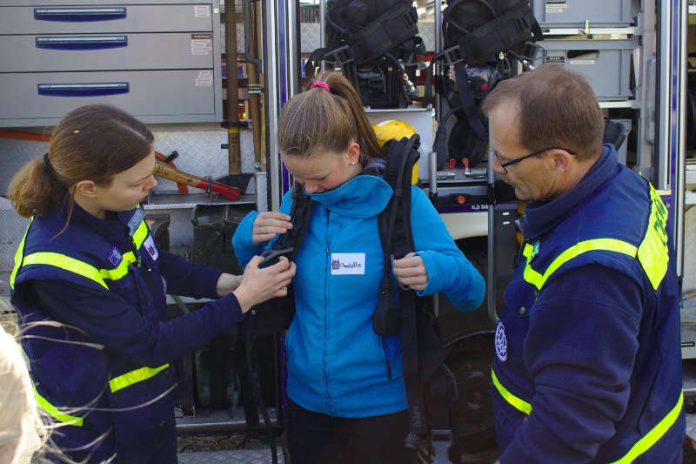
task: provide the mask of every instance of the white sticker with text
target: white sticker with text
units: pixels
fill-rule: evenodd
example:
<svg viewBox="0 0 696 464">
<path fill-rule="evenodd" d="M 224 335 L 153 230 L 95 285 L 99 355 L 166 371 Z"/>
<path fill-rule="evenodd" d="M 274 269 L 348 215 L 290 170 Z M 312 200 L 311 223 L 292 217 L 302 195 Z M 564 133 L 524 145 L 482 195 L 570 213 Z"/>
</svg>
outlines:
<svg viewBox="0 0 696 464">
<path fill-rule="evenodd" d="M 365 253 L 331 253 L 331 275 L 365 275 Z"/>
</svg>

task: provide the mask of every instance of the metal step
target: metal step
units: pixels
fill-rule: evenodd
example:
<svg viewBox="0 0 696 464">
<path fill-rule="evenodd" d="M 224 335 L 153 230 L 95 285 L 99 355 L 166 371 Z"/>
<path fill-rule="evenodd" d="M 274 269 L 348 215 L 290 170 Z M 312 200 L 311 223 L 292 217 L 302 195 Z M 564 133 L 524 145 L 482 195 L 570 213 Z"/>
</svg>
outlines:
<svg viewBox="0 0 696 464">
<path fill-rule="evenodd" d="M 179 464 L 261 464 L 272 463 L 271 451 L 268 447 L 264 449 L 211 451 L 193 452 L 184 452 L 179 454 Z M 445 464 L 449 462 L 447 455 L 448 442 L 436 441 L 434 445 L 436 452 L 436 456 L 434 464 Z M 278 462 L 281 464 L 286 463 L 280 449 L 278 455 Z"/>
<path fill-rule="evenodd" d="M 176 423 L 176 427 L 178 435 L 221 433 L 243 433 L 246 429 L 246 423 L 243 408 L 235 408 L 228 410 L 211 410 L 201 409 L 196 411 L 196 416 L 181 416 L 177 413 Z M 274 408 L 269 408 L 268 411 L 272 426 L 277 429 L 280 425 L 278 422 L 276 412 Z M 262 429 L 265 427 L 262 416 L 259 414 L 259 424 Z"/>
<path fill-rule="evenodd" d="M 251 449 L 193 452 L 183 452 L 178 455 L 179 464 L 267 464 L 273 463 L 269 447 L 264 449 Z M 279 450 L 278 463 L 285 463 L 281 450 Z"/>
</svg>

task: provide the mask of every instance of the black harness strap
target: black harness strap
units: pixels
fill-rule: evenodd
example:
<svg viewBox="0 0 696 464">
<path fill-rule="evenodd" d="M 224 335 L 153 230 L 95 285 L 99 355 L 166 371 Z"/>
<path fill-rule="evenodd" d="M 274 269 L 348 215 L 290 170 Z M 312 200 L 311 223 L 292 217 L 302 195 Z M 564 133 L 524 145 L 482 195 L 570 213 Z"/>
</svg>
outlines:
<svg viewBox="0 0 696 464">
<path fill-rule="evenodd" d="M 293 287 L 289 286 L 287 296 L 271 300 L 251 309 L 241 325 L 244 357 L 244 362 L 240 367 L 240 382 L 245 400 L 244 406 L 247 430 L 254 430 L 259 426 L 258 415 L 260 409 L 271 447 L 273 464 L 278 463 L 276 441 L 269 415 L 263 399 L 255 356 L 254 345 L 257 339 L 279 333 L 288 328 L 295 314 L 295 303 Z M 284 255 L 292 261 L 300 247 L 307 230 L 314 204 L 304 192 L 300 184 L 295 184 L 293 191 L 293 203 L 290 213 L 293 228 L 278 237 L 270 249 L 266 250 L 263 255 L 274 257 L 265 265 L 271 265 Z"/>
</svg>

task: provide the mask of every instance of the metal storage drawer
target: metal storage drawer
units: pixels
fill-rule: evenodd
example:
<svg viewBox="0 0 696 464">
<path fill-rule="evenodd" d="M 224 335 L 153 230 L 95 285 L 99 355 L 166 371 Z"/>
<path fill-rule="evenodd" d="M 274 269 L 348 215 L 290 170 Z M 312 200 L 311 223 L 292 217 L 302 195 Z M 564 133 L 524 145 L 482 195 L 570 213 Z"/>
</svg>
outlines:
<svg viewBox="0 0 696 464">
<path fill-rule="evenodd" d="M 154 5 L 100 5 L 96 1 L 97 5 L 85 6 L 46 6 L 24 7 L 0 7 L 0 33 L 9 35 L 14 34 L 81 33 L 115 33 L 188 31 L 193 32 L 213 31 L 212 16 L 219 14 L 210 3 L 160 6 Z"/>
<path fill-rule="evenodd" d="M 635 40 L 546 40 L 537 43 L 542 49 L 540 54 L 535 60 L 535 64 L 540 66 L 543 62 L 563 64 L 566 68 L 587 78 L 599 100 L 624 100 L 632 96 L 632 91 L 630 87 L 631 56 L 635 46 Z"/>
<path fill-rule="evenodd" d="M 637 13 L 637 7 L 636 0 L 531 0 L 534 14 L 540 25 L 551 27 L 563 27 L 584 26 L 587 20 L 590 27 L 628 26 L 632 24 Z"/>
<path fill-rule="evenodd" d="M 214 122 L 220 120 L 216 115 L 216 93 L 221 85 L 215 82 L 213 70 L 179 70 L 174 71 L 91 72 L 71 73 L 0 73 L 0 126 L 9 127 L 53 125 L 68 111 L 82 105 L 96 103 L 105 103 L 118 106 L 149 123 L 164 122 Z M 221 114 L 221 108 L 217 108 L 217 114 Z"/>
<path fill-rule="evenodd" d="M 22 35 L 0 36 L 0 72 L 18 72 L 106 70 L 179 69 L 192 69 L 213 68 L 213 33 L 185 33 L 129 34 L 107 34 L 89 35 L 85 34 L 65 35 Z"/>
</svg>

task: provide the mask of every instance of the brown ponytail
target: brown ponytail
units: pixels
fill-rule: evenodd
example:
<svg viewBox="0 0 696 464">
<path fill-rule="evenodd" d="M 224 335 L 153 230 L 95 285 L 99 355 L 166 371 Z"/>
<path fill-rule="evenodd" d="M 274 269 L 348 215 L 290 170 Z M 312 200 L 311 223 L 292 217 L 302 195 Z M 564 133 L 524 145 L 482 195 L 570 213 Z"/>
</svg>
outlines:
<svg viewBox="0 0 696 464">
<path fill-rule="evenodd" d="M 60 207 L 75 185 L 82 180 L 91 180 L 101 186 L 108 186 L 115 174 L 127 170 L 150 154 L 153 147 L 154 137 L 146 126 L 128 113 L 110 105 L 87 105 L 68 112 L 53 130 L 47 156 L 30 161 L 12 179 L 9 189 L 9 196 L 17 213 L 25 217 L 44 214 L 53 208 Z M 72 196 L 68 203 L 68 212 L 72 209 Z"/>
<path fill-rule="evenodd" d="M 314 87 L 292 98 L 282 109 L 279 117 L 278 139 L 280 151 L 287 155 L 309 155 L 319 148 L 335 152 L 343 152 L 355 140 L 361 147 L 361 162 L 364 166 L 370 158 L 383 157 L 383 153 L 357 93 L 349 81 L 339 72 L 331 71 L 320 74 L 316 79 L 329 85 L 329 91 L 321 87 Z"/>
</svg>

